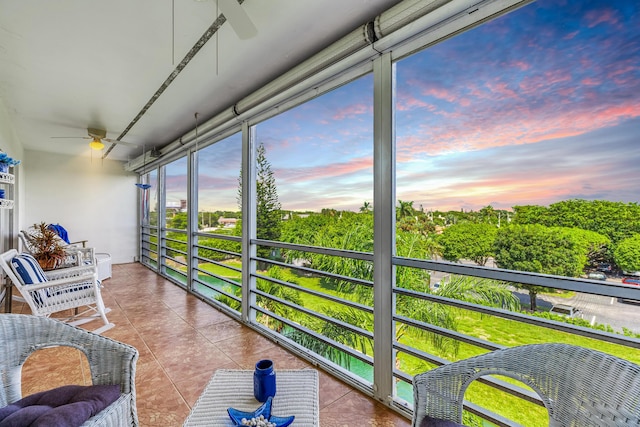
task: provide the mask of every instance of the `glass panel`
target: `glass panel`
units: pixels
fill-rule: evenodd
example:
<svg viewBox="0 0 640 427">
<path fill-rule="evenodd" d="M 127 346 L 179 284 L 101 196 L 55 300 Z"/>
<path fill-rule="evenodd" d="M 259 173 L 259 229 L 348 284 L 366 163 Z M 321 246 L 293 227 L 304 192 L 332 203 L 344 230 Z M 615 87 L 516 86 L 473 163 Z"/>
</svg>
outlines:
<svg viewBox="0 0 640 427">
<path fill-rule="evenodd" d="M 258 223 L 257 234 L 259 238 L 316 247 L 363 252 L 373 252 L 373 76 L 367 75 L 268 120 L 256 126 L 258 179 Z M 363 258 L 321 253 L 303 248 L 299 250 L 283 249 L 264 244 L 256 249 L 259 257 L 256 304 L 258 321 L 368 381 L 372 380 L 372 265 L 370 261 Z"/>
<path fill-rule="evenodd" d="M 355 214 L 362 212 L 368 213 L 372 211 L 373 195 L 373 77 L 368 75 L 257 125 L 256 135 L 259 148 L 258 164 L 259 168 L 258 179 L 265 183 L 263 190 L 258 189 L 258 195 L 264 194 L 264 208 L 281 208 L 283 221 L 269 220 L 259 207 L 258 237 L 343 249 L 371 251 L 372 247 L 367 240 L 357 241 L 345 237 L 347 227 L 341 225 L 341 220 L 350 221 Z M 330 236 L 325 233 L 318 233 L 313 228 L 346 230 Z M 366 220 L 365 230 L 372 238 L 373 222 Z"/>
<path fill-rule="evenodd" d="M 600 340 L 598 330 L 636 338 L 640 332 L 640 312 L 627 301 L 605 296 L 554 288 L 571 282 L 553 281 L 553 276 L 587 279 L 615 286 L 623 284 L 624 273 L 640 265 L 629 261 L 630 247 L 640 248 L 640 241 L 633 241 L 640 231 L 640 190 L 636 181 L 640 152 L 637 137 L 640 131 L 640 56 L 630 53 L 640 51 L 640 4 L 633 0 L 614 1 L 570 2 L 538 1 L 396 63 L 396 136 L 397 254 L 403 257 L 455 262 L 476 267 L 469 274 L 488 275 L 491 279 L 440 271 L 397 267 L 397 301 L 396 344 L 424 352 L 424 358 L 398 350 L 396 361 L 400 371 L 410 376 L 431 368 L 437 359 L 427 360 L 433 355 L 446 360 L 463 359 L 487 351 L 484 345 L 513 346 L 539 342 L 562 342 L 594 348 L 636 362 L 639 351 Z M 465 398 L 524 425 L 548 425 L 544 412 L 534 407 L 494 404 L 506 401 L 493 390 L 471 388 Z M 493 279 L 506 275 L 495 268 L 546 274 L 549 287 Z M 400 382 L 396 394 L 408 400 L 412 397 L 407 383 Z M 431 325 L 451 330 L 451 335 L 436 334 Z M 583 333 L 567 332 L 568 325 L 576 325 Z M 421 294 L 405 295 L 405 288 Z M 461 302 L 483 306 L 480 310 Z"/>
<path fill-rule="evenodd" d="M 157 179 L 157 170 L 153 171 L 141 176 L 140 184 L 147 184 L 151 187 L 140 189 L 141 201 L 141 216 L 142 224 L 154 226 L 157 226 L 157 194 L 158 190 Z"/>
<path fill-rule="evenodd" d="M 635 179 L 640 152 L 635 136 L 640 130 L 640 56 L 629 53 L 640 49 L 640 4 L 634 0 L 611 3 L 604 1 L 575 3 L 537 2 L 396 63 L 397 200 L 398 228 L 422 235 L 430 248 L 426 256 L 464 263 L 565 276 L 598 279 L 587 274 L 603 268 L 609 281 L 620 283 L 622 271 L 639 265 L 615 252 L 621 242 L 640 232 L 640 190 Z M 508 48 L 499 47 L 502 40 L 508 40 Z M 402 252 L 401 240 L 397 240 L 398 252 Z"/>
<path fill-rule="evenodd" d="M 166 197 L 165 201 L 166 215 L 166 227 L 174 229 L 187 230 L 187 214 L 188 210 L 187 195 L 187 158 L 183 157 L 165 166 L 165 187 Z"/>
<path fill-rule="evenodd" d="M 141 230 L 142 244 L 142 252 L 141 261 L 157 270 L 158 252 L 158 240 L 157 236 L 158 214 L 158 196 L 159 192 L 158 185 L 158 170 L 155 169 L 141 176 L 141 183 L 151 185 L 146 189 L 140 189 L 141 201 L 141 222 L 143 226 Z"/>
<path fill-rule="evenodd" d="M 193 285 L 195 291 L 211 299 L 215 299 L 237 311 L 240 311 L 240 304 L 242 277 L 241 270 L 241 244 L 239 240 L 242 233 L 241 224 L 242 213 L 239 187 L 242 162 L 242 134 L 238 133 L 200 150 L 198 154 L 198 231 L 207 234 L 198 236 L 198 257 L 196 261 L 198 282 Z M 221 236 L 235 236 L 235 241 Z"/>
<path fill-rule="evenodd" d="M 162 261 L 166 273 L 183 284 L 186 284 L 188 251 L 186 246 L 187 236 L 188 202 L 187 193 L 187 158 L 183 157 L 165 166 L 165 227 L 169 230 L 185 230 L 183 231 L 167 231 L 164 237 L 164 255 Z"/>
</svg>

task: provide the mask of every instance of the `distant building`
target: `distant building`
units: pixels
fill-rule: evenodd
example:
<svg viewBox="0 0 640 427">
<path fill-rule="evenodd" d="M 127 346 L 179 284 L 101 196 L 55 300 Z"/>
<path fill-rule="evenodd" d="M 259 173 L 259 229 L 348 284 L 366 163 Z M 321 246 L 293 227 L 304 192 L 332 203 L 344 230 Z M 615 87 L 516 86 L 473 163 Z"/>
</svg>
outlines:
<svg viewBox="0 0 640 427">
<path fill-rule="evenodd" d="M 238 220 L 237 218 L 229 218 L 221 217 L 218 219 L 218 223 L 221 227 L 226 228 L 234 228 Z"/>
</svg>

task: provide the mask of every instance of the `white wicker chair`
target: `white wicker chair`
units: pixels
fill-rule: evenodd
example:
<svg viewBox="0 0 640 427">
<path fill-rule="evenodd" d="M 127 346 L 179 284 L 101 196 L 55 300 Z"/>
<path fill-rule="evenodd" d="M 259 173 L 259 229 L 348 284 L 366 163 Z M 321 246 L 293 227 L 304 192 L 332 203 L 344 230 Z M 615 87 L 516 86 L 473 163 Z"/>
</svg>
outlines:
<svg viewBox="0 0 640 427">
<path fill-rule="evenodd" d="M 135 370 L 139 352 L 133 347 L 61 322 L 53 319 L 16 314 L 0 314 L 0 391 L 0 408 L 21 399 L 21 375 L 22 367 L 29 356 L 38 349 L 54 346 L 66 346 L 78 349 L 87 356 L 93 385 L 107 385 L 116 384 L 120 385 L 121 395 L 116 401 L 99 413 L 85 422 L 82 426 L 138 426 L 138 421 L 136 405 Z"/>
<path fill-rule="evenodd" d="M 439 367 L 414 377 L 414 406 L 413 427 L 418 427 L 425 416 L 462 423 L 464 394 L 469 384 L 480 377 L 488 375 L 502 375 L 516 379 L 531 387 L 541 398 L 549 414 L 549 425 L 554 427 L 565 426 L 585 427 L 590 426 L 640 426 L 640 366 L 619 358 L 598 351 L 576 346 L 561 344 L 534 344 L 499 350 Z"/>
<path fill-rule="evenodd" d="M 63 239 L 59 238 L 60 245 L 65 249 L 67 256 L 62 265 L 66 267 L 80 264 L 80 260 L 85 264 L 96 264 L 95 253 L 95 249 L 91 247 L 86 247 L 86 240 L 67 244 Z M 34 253 L 32 239 L 31 235 L 37 232 L 31 229 L 28 231 L 20 231 L 18 234 L 22 249 L 22 251 L 32 254 Z"/>
<path fill-rule="evenodd" d="M 26 284 L 16 272 L 10 262 L 18 253 L 14 248 L 0 255 L 0 265 L 20 293 L 23 299 L 29 306 L 33 315 L 48 317 L 54 313 L 77 308 L 86 307 L 85 311 L 78 313 L 76 309 L 73 315 L 64 320 L 73 325 L 80 325 L 95 320 L 98 316 L 105 324 L 93 332 L 101 333 L 116 326 L 109 322 L 106 315 L 110 310 L 105 308 L 100 291 L 100 285 L 97 279 L 97 270 L 95 265 L 81 265 L 77 267 L 52 270 L 45 272 L 48 281 L 35 284 Z"/>
</svg>

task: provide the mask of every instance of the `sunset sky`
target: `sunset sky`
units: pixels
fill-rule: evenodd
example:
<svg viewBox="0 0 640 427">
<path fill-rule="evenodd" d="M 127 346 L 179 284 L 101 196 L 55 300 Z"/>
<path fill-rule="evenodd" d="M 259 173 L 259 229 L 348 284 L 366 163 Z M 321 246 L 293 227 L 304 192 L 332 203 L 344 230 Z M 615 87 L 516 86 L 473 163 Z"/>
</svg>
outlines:
<svg viewBox="0 0 640 427">
<path fill-rule="evenodd" d="M 414 202 L 414 208 L 446 210 L 479 209 L 488 205 L 503 209 L 525 204 L 545 205 L 570 198 L 599 199 L 628 202 L 640 202 L 640 3 L 636 0 L 604 1 L 539 1 L 400 61 L 396 65 L 396 87 L 397 199 Z M 373 157 L 373 77 L 368 75 L 264 122 L 257 127 L 258 141 L 264 143 L 275 177 L 282 209 L 315 210 L 326 208 L 358 210 L 365 201 L 373 203 L 372 161 Z M 200 210 L 235 209 L 240 156 L 238 135 L 213 146 L 201 155 Z M 178 198 L 184 190 L 183 177 L 173 175 L 168 167 L 168 195 Z"/>
</svg>

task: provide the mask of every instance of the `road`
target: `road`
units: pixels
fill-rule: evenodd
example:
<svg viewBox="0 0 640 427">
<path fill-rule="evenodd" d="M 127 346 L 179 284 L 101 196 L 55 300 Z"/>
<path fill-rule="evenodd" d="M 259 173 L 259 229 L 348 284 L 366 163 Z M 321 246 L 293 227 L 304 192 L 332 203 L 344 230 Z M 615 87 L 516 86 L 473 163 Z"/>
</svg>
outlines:
<svg viewBox="0 0 640 427">
<path fill-rule="evenodd" d="M 548 295 L 538 295 L 537 304 L 539 308 L 544 308 L 549 309 L 555 304 L 561 303 L 571 305 L 582 311 L 582 317 L 593 324 L 596 323 L 609 325 L 617 332 L 622 333 L 622 328 L 625 327 L 634 332 L 640 334 L 640 303 L 620 302 L 615 298 L 576 292 L 572 298 L 568 298 L 556 297 Z M 444 278 L 446 282 L 448 274 L 438 271 L 431 271 L 431 288 L 435 283 L 439 283 Z M 519 298 L 522 304 L 529 305 L 529 297 L 528 293 L 513 288 L 515 296 Z M 607 281 L 620 283 L 622 281 L 618 278 L 609 277 Z M 475 265 L 474 262 L 462 260 L 463 264 Z"/>
<path fill-rule="evenodd" d="M 581 293 L 577 293 L 571 298 L 563 298 L 546 295 L 538 295 L 537 306 L 549 309 L 554 304 L 560 303 L 574 306 L 582 311 L 582 317 L 592 323 L 597 323 L 609 325 L 617 332 L 622 332 L 623 326 L 636 333 L 640 333 L 640 304 L 618 302 L 617 298 Z M 521 291 L 517 291 L 513 293 L 524 303 L 529 304 L 529 295 Z"/>
</svg>

